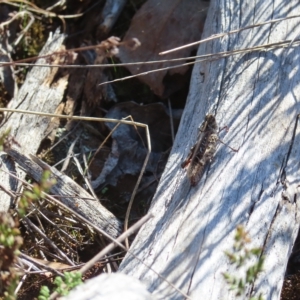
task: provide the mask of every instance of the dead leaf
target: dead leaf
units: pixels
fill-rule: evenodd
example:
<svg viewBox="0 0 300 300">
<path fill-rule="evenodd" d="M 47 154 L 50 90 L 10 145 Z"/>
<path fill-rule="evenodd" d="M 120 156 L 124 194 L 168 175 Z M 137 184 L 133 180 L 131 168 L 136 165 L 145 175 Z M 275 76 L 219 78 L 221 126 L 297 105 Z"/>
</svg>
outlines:
<svg viewBox="0 0 300 300">
<path fill-rule="evenodd" d="M 171 59 L 182 57 L 188 57 L 193 49 L 197 47 L 185 49 L 159 57 L 158 53 L 195 41 L 200 40 L 206 16 L 206 11 L 210 2 L 186 0 L 177 1 L 171 0 L 160 1 L 156 0 L 148 0 L 136 14 L 133 19 L 129 30 L 123 40 L 136 38 L 141 42 L 141 46 L 133 52 L 124 47 L 120 47 L 120 52 L 118 56 L 123 63 Z M 182 76 L 178 76 L 170 86 L 164 82 L 166 75 L 184 75 L 187 71 L 189 67 L 183 67 L 157 72 L 139 77 L 140 80 L 150 86 L 150 87 L 155 94 L 163 98 L 167 98 L 173 93 L 181 88 L 184 84 Z M 127 67 L 132 74 L 136 74 L 147 71 L 179 64 L 179 63 L 171 63 L 167 62 L 148 65 L 129 66 Z"/>
</svg>

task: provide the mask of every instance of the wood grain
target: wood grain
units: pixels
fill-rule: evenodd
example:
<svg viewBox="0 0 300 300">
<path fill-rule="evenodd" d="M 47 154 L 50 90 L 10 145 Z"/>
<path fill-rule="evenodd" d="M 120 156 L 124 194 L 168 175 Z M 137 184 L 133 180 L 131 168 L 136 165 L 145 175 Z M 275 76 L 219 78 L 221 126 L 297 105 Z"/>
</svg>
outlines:
<svg viewBox="0 0 300 300">
<path fill-rule="evenodd" d="M 296 120 L 300 109 L 300 73 L 299 64 L 300 48 L 291 46 L 287 49 L 254 52 L 197 64 L 194 68 L 187 104 L 170 158 L 159 185 L 150 210 L 155 216 L 140 231 L 131 248 L 136 255 L 194 299 L 231 299 L 235 298 L 223 279 L 222 272 L 235 273 L 223 251 L 230 250 L 234 242 L 233 238 L 236 226 L 240 224 L 244 225 L 252 240 L 250 247 L 261 247 L 266 258 L 264 271 L 240 299 L 247 299 L 262 292 L 264 299 L 279 299 L 288 259 L 298 231 L 299 217 L 299 180 L 300 134 Z M 299 1 L 246 1 L 211 1 L 204 32 L 204 37 L 257 23 L 300 13 Z M 209 170 L 194 189 L 187 189 L 188 183 L 180 164 L 185 158 L 190 148 L 195 143 L 198 125 L 207 113 L 214 113 L 220 127 L 228 125 L 230 132 L 222 134 L 221 139 L 232 147 L 240 149 L 236 154 L 223 145 L 219 146 Z M 300 27 L 299 18 L 250 29 L 237 34 L 208 42 L 200 46 L 198 55 L 244 48 L 293 38 Z M 149 269 L 128 254 L 120 266 L 120 271 L 141 280 L 152 293 L 162 293 L 163 299 L 184 299 L 181 295 Z M 239 272 L 245 274 L 245 268 Z"/>
</svg>

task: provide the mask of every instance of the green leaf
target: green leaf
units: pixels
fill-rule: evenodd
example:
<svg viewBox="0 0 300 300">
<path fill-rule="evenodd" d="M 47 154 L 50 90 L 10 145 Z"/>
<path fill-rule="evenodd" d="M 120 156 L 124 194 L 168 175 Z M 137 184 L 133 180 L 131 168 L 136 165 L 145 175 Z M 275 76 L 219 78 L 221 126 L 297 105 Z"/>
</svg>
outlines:
<svg viewBox="0 0 300 300">
<path fill-rule="evenodd" d="M 46 286 L 42 286 L 40 292 L 39 297 L 38 295 L 38 300 L 48 300 L 50 296 L 50 291 L 48 287 Z"/>
</svg>

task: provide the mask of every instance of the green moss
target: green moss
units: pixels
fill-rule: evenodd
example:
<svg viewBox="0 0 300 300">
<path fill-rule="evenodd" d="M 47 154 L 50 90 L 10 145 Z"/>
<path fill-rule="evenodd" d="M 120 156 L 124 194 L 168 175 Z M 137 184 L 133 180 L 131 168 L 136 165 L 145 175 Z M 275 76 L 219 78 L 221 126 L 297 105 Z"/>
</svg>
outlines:
<svg viewBox="0 0 300 300">
<path fill-rule="evenodd" d="M 45 25 L 40 21 L 39 20 L 35 20 L 35 21 L 31 26 L 24 36 L 20 43 L 16 48 L 16 53 L 17 59 L 21 59 L 29 57 L 38 55 L 46 41 L 45 29 Z M 25 25 L 26 26 L 23 21 L 23 26 Z"/>
</svg>

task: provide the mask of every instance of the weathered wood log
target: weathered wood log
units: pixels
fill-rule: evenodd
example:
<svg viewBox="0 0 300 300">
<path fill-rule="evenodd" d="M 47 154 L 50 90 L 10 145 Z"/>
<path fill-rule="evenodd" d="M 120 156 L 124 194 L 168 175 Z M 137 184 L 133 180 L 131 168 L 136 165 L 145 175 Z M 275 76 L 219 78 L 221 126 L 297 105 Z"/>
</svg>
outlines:
<svg viewBox="0 0 300 300">
<path fill-rule="evenodd" d="M 26 79 L 17 96 L 9 104 L 9 108 L 16 108 L 26 110 L 49 112 L 54 112 L 58 105 L 62 101 L 67 82 L 67 78 L 61 78 L 54 80 L 59 68 L 48 68 L 34 67 L 27 75 Z M 1 134 L 9 128 L 12 135 L 22 147 L 23 154 L 35 154 L 40 144 L 41 140 L 45 137 L 45 133 L 51 120 L 46 117 L 19 114 L 15 113 L 6 113 L 1 126 Z M 62 33 L 57 32 L 51 35 L 39 55 L 46 55 L 61 50 L 65 37 Z M 10 172 L 17 173 L 20 178 L 24 178 L 26 174 L 16 167 L 14 163 L 5 154 L 0 156 L 1 164 L 1 168 Z M 6 189 L 16 191 L 20 183 L 16 180 L 11 178 L 3 172 L 0 172 L 0 181 Z M 8 210 L 13 199 L 7 194 L 0 189 L 0 210 L 4 212 Z M 46 58 L 41 58 L 36 62 L 41 63 L 46 63 Z M 55 58 L 57 64 L 61 59 L 58 57 Z"/>
<path fill-rule="evenodd" d="M 13 113 L 7 113 L 4 118 L 1 128 L 2 134 L 9 129 L 11 134 L 21 147 L 19 152 L 11 150 L 9 156 L 3 152 L 0 157 L 1 163 L 1 169 L 18 175 L 19 179 L 24 179 L 27 171 L 38 182 L 43 171 L 39 166 L 32 167 L 33 163 L 27 155 L 36 153 L 42 140 L 47 136 L 51 122 L 51 118 L 36 115 Z M 9 104 L 9 108 L 17 108 L 23 110 L 35 111 L 49 113 L 54 113 L 56 109 L 62 100 L 68 83 L 68 75 L 61 76 L 57 76 L 59 67 L 43 67 L 35 66 L 28 74 L 24 83 L 17 97 L 11 100 Z M 92 198 L 89 194 L 69 178 L 58 171 L 54 168 L 50 168 L 52 172 L 56 177 L 57 183 L 52 189 L 53 193 L 65 196 L 70 196 L 73 198 L 62 198 L 61 201 L 104 230 L 113 237 L 117 237 L 121 233 L 122 227 L 122 223 L 111 213 L 97 201 L 83 200 L 79 198 Z M 63 45 L 65 36 L 58 32 L 50 36 L 40 55 L 41 56 L 64 50 Z M 17 180 L 9 175 L 5 172 L 0 172 L 0 179 L 2 187 L 6 190 L 16 192 L 21 183 Z M 13 197 L 0 188 L 0 211 L 7 211 L 13 201 Z M 59 55 L 54 55 L 49 58 L 42 58 L 38 59 L 37 63 L 53 62 L 55 64 L 63 63 L 66 58 Z M 23 170 L 19 167 L 23 165 Z"/>
<path fill-rule="evenodd" d="M 13 9 L 7 5 L 3 4 L 0 4 L 0 22 L 1 26 L 0 45 L 0 63 L 11 62 L 11 54 L 14 48 L 10 44 L 16 37 L 17 34 L 16 29 L 16 22 L 9 23 L 11 22 L 7 21 L 10 19 Z M 0 81 L 3 85 L 9 96 L 12 97 L 17 94 L 18 87 L 17 84 L 14 72 L 14 69 L 12 65 L 8 65 L 6 66 L 0 67 Z M 6 23 L 5 27 L 3 23 Z"/>
<path fill-rule="evenodd" d="M 97 277 L 87 281 L 84 285 L 79 286 L 70 293 L 65 299 L 84 300 L 82 299 L 115 300 L 121 299 L 128 300 L 155 300 L 155 298 L 148 292 L 143 284 L 136 279 L 130 277 L 123 274 L 118 273 L 114 274 L 102 274 Z"/>
<path fill-rule="evenodd" d="M 88 220 L 114 238 L 116 238 L 121 234 L 123 226 L 122 222 L 118 220 L 115 216 L 104 207 L 101 204 L 97 199 L 93 199 L 92 196 L 69 177 L 56 169 L 48 165 L 34 156 L 29 157 L 12 148 L 12 149 L 7 150 L 8 155 L 25 171 L 25 173 L 37 181 L 41 180 L 42 174 L 45 170 L 49 170 L 51 173 L 51 178 L 55 179 L 56 183 L 50 188 L 50 193 L 60 197 L 59 201 L 66 205 L 67 207 L 81 215 Z"/>
<path fill-rule="evenodd" d="M 249 247 L 261 247 L 266 258 L 264 270 L 241 298 L 247 299 L 262 292 L 264 299 L 279 299 L 287 262 L 298 231 L 299 219 L 299 177 L 300 138 L 297 115 L 300 111 L 300 73 L 299 64 L 300 48 L 291 44 L 289 48 L 281 48 L 248 52 L 228 57 L 197 63 L 194 68 L 188 100 L 174 146 L 150 209 L 155 216 L 140 231 L 131 248 L 132 252 L 193 299 L 232 299 L 234 291 L 230 291 L 221 273 L 228 272 L 234 276 L 234 270 L 224 252 L 232 248 L 235 229 L 239 224 L 244 225 L 252 240 Z M 296 0 L 285 2 L 279 0 L 254 2 L 249 0 L 234 2 L 212 0 L 205 25 L 204 38 L 209 36 L 273 19 L 282 18 L 300 13 L 300 3 Z M 214 159 L 197 186 L 192 187 L 181 164 L 185 159 L 197 136 L 197 128 L 208 113 L 215 114 L 219 127 L 228 126 L 230 131 L 220 133 L 222 141 L 239 150 L 236 154 L 220 142 Z M 248 29 L 242 32 L 204 43 L 199 48 L 198 55 L 234 50 L 285 40 L 292 40 L 300 28 L 299 18 Z M 139 279 L 146 284 L 149 291 L 160 294 L 165 299 L 181 299 L 185 297 L 128 253 L 120 267 L 120 271 Z M 246 274 L 246 265 L 238 272 Z"/>
</svg>

